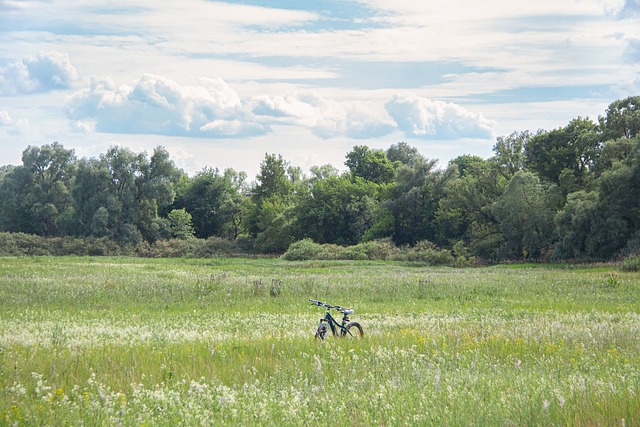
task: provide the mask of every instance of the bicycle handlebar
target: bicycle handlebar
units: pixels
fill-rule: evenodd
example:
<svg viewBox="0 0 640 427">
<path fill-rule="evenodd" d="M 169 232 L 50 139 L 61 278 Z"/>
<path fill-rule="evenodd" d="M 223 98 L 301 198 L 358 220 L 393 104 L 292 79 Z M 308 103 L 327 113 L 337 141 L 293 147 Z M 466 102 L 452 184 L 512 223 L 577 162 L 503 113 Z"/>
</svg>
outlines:
<svg viewBox="0 0 640 427">
<path fill-rule="evenodd" d="M 316 300 L 310 299 L 309 301 L 313 304 L 317 306 L 321 306 L 329 310 L 330 309 L 335 309 L 341 312 L 349 311 L 353 311 L 350 309 L 345 307 L 339 306 L 334 306 L 327 303 Z"/>
</svg>

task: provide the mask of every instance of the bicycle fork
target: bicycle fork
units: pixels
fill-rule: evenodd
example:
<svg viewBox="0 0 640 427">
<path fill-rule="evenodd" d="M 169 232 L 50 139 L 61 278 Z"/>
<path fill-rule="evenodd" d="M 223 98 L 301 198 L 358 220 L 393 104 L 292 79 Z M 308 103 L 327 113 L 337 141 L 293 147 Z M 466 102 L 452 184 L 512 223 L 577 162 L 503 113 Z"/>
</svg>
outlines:
<svg viewBox="0 0 640 427">
<path fill-rule="evenodd" d="M 325 338 L 328 332 L 329 327 L 333 335 L 336 336 L 337 334 L 335 323 L 328 315 L 323 318 L 321 318 L 316 332 L 316 337 Z M 327 325 L 323 324 L 326 323 Z"/>
</svg>

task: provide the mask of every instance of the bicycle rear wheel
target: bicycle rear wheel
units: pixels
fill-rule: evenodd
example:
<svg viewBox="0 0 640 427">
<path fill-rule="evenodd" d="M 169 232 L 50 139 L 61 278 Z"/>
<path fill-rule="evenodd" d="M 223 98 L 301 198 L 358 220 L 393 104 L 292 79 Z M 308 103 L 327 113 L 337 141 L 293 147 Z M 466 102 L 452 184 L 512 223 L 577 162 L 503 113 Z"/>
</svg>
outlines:
<svg viewBox="0 0 640 427">
<path fill-rule="evenodd" d="M 363 336 L 363 329 L 359 323 L 357 322 L 351 322 L 346 325 L 346 331 L 344 335 L 342 335 L 346 338 L 362 338 Z"/>
</svg>

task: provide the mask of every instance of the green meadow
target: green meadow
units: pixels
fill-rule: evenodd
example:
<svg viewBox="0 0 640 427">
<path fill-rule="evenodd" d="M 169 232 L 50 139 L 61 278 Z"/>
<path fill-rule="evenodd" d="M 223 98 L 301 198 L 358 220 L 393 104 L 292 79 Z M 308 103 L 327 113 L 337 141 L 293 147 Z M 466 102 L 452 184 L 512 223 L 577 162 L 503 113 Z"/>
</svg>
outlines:
<svg viewBox="0 0 640 427">
<path fill-rule="evenodd" d="M 442 425 L 459 426 L 582 425 L 640 425 L 640 273 L 625 273 L 611 265 L 515 265 L 459 269 L 395 262 L 323 261 L 294 262 L 275 259 L 163 259 L 64 257 L 0 258 L 0 425 L 120 425 L 124 426 L 229 425 Z M 329 337 L 324 343 L 312 337 L 323 310 L 308 303 L 310 297 L 355 309 L 352 319 L 362 323 L 365 335 L 360 341 Z"/>
</svg>

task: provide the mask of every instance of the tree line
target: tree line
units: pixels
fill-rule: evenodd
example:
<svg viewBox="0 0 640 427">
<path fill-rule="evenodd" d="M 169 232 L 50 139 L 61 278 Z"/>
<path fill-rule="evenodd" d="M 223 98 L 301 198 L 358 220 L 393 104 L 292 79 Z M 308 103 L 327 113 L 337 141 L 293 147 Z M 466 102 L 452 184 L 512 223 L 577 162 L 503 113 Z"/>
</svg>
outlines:
<svg viewBox="0 0 640 427">
<path fill-rule="evenodd" d="M 356 145 L 345 157 L 345 172 L 331 165 L 313 166 L 307 174 L 277 154 L 266 154 L 254 182 L 243 172 L 206 168 L 191 177 L 175 165 L 166 149 L 157 146 L 151 155 L 115 146 L 96 158 L 80 158 L 57 142 L 39 147 L 29 146 L 23 153 L 21 166 L 0 166 L 0 231 L 54 237 L 104 238 L 122 245 L 154 244 L 172 239 L 214 238 L 241 243 L 243 248 L 258 253 L 284 253 L 292 243 L 304 240 L 346 247 L 384 239 L 399 248 L 436 247 L 458 256 L 475 257 L 483 261 L 571 259 L 605 260 L 637 251 L 640 246 L 640 97 L 631 97 L 613 102 L 598 120 L 578 117 L 559 129 L 517 132 L 497 138 L 491 159 L 463 154 L 441 167 L 404 141 L 382 150 Z"/>
</svg>

